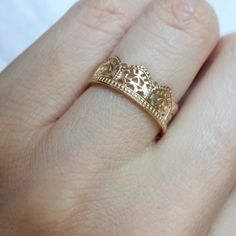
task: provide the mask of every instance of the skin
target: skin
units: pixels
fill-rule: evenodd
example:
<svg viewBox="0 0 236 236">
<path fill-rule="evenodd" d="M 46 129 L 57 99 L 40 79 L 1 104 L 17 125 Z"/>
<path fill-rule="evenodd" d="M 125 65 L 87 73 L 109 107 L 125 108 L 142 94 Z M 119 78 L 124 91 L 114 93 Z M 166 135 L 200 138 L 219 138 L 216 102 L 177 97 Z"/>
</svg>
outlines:
<svg viewBox="0 0 236 236">
<path fill-rule="evenodd" d="M 236 192 L 234 188 L 236 177 L 235 139 L 236 129 L 236 105 L 235 101 L 236 89 L 236 35 L 231 35 L 219 40 L 217 19 L 211 7 L 204 0 L 85 0 L 78 3 L 53 27 L 5 70 L 0 74 L 0 235 L 5 236 L 55 236 L 88 236 L 124 235 L 147 236 L 151 235 L 174 236 L 234 236 L 236 232 L 234 220 L 236 215 Z M 126 98 L 114 91 L 98 86 L 89 86 L 89 79 L 99 64 L 110 55 L 119 55 L 122 60 L 130 64 L 143 64 L 148 68 L 155 80 L 172 88 L 175 101 L 180 103 L 180 111 L 171 124 L 166 135 L 156 142 L 155 138 L 160 129 L 149 116 Z"/>
</svg>

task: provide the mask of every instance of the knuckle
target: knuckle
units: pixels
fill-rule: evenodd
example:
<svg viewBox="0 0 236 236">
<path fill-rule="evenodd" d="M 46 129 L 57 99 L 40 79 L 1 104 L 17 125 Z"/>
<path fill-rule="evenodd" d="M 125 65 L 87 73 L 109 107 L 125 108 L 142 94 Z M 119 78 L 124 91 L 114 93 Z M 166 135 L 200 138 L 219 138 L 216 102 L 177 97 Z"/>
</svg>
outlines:
<svg viewBox="0 0 236 236">
<path fill-rule="evenodd" d="M 125 32 L 128 26 L 128 21 L 127 23 L 126 16 L 125 5 L 124 1 L 110 0 L 89 0 L 82 3 L 84 4 L 83 9 L 81 16 L 82 23 L 87 27 L 93 30 L 119 38 L 120 35 Z"/>
<path fill-rule="evenodd" d="M 215 41 L 218 36 L 218 23 L 217 18 L 214 11 L 210 5 L 204 0 L 162 0 L 159 5 L 155 4 L 157 8 L 157 12 L 158 16 L 163 22 L 171 27 L 184 32 L 192 36 L 202 37 L 207 38 L 212 37 Z"/>
</svg>

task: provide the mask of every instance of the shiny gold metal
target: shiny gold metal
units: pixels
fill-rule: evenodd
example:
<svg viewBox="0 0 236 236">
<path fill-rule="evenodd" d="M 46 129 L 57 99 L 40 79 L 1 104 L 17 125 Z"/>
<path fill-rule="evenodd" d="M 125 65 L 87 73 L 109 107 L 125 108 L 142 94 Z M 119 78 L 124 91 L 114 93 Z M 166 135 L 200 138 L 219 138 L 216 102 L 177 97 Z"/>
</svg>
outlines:
<svg viewBox="0 0 236 236">
<path fill-rule="evenodd" d="M 151 77 L 147 69 L 143 66 L 137 65 L 133 65 L 129 66 L 121 61 L 118 56 L 110 58 L 102 64 L 101 64 L 92 77 L 91 82 L 101 84 L 109 87 L 116 90 L 130 98 L 147 111 L 155 120 L 160 126 L 162 130 L 162 134 L 166 132 L 168 124 L 172 118 L 176 113 L 178 109 L 178 105 L 173 101 L 173 97 L 171 89 L 168 87 L 159 85 L 157 82 L 153 82 Z"/>
</svg>

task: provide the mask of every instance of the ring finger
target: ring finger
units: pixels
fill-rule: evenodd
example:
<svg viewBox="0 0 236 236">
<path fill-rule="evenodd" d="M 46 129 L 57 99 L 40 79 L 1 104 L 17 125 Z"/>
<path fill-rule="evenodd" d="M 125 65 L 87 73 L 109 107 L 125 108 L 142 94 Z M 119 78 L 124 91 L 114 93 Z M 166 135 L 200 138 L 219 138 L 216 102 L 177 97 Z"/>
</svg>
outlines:
<svg viewBox="0 0 236 236">
<path fill-rule="evenodd" d="M 122 61 L 132 64 L 141 64 L 148 68 L 154 80 L 161 84 L 170 86 L 173 91 L 175 101 L 178 102 L 185 93 L 192 81 L 195 77 L 202 65 L 216 44 L 218 37 L 218 28 L 216 18 L 213 11 L 205 1 L 193 0 L 159 0 L 151 3 L 130 30 L 126 34 L 117 47 L 113 52 L 113 55 L 117 55 L 121 57 Z M 57 137 L 65 137 L 65 135 L 72 135 L 72 139 L 78 147 L 83 147 L 83 150 L 89 150 L 89 155 L 94 154 L 110 158 L 112 150 L 114 158 L 120 157 L 127 159 L 131 156 L 142 150 L 154 139 L 157 132 L 157 127 L 153 120 L 136 106 L 130 102 L 123 96 L 109 89 L 98 86 L 92 86 L 80 97 L 56 125 L 63 134 L 56 132 Z M 68 124 L 72 127 L 72 129 L 68 129 Z M 91 151 L 91 143 L 94 145 Z M 67 126 L 62 124 L 66 122 Z"/>
</svg>

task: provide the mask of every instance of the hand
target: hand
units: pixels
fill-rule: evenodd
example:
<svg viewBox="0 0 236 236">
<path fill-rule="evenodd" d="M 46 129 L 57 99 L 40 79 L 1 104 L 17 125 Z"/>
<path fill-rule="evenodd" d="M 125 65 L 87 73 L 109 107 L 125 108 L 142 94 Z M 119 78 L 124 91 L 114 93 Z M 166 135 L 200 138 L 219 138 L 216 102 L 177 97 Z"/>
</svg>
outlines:
<svg viewBox="0 0 236 236">
<path fill-rule="evenodd" d="M 157 1 L 143 0 L 86 0 L 77 4 L 51 29 L 1 74 L 0 87 L 0 236 L 31 236 L 113 235 L 198 236 L 202 235 L 227 236 L 235 235 L 236 229 L 234 219 L 236 215 L 235 193 L 227 200 L 236 180 L 235 142 L 236 126 L 236 105 L 235 101 L 236 89 L 235 71 L 236 61 L 236 37 L 232 35 L 221 41 L 195 81 L 196 75 L 218 42 L 218 27 L 216 17 L 212 9 L 202 0 L 161 0 Z M 120 56 L 127 64 L 141 64 L 147 67 L 155 80 L 172 88 L 175 102 L 182 101 L 179 112 L 169 127 L 167 134 L 156 143 L 155 137 L 159 130 L 154 121 L 144 112 L 122 95 L 101 86 L 88 86 L 91 75 L 100 63 L 111 54 Z"/>
</svg>

